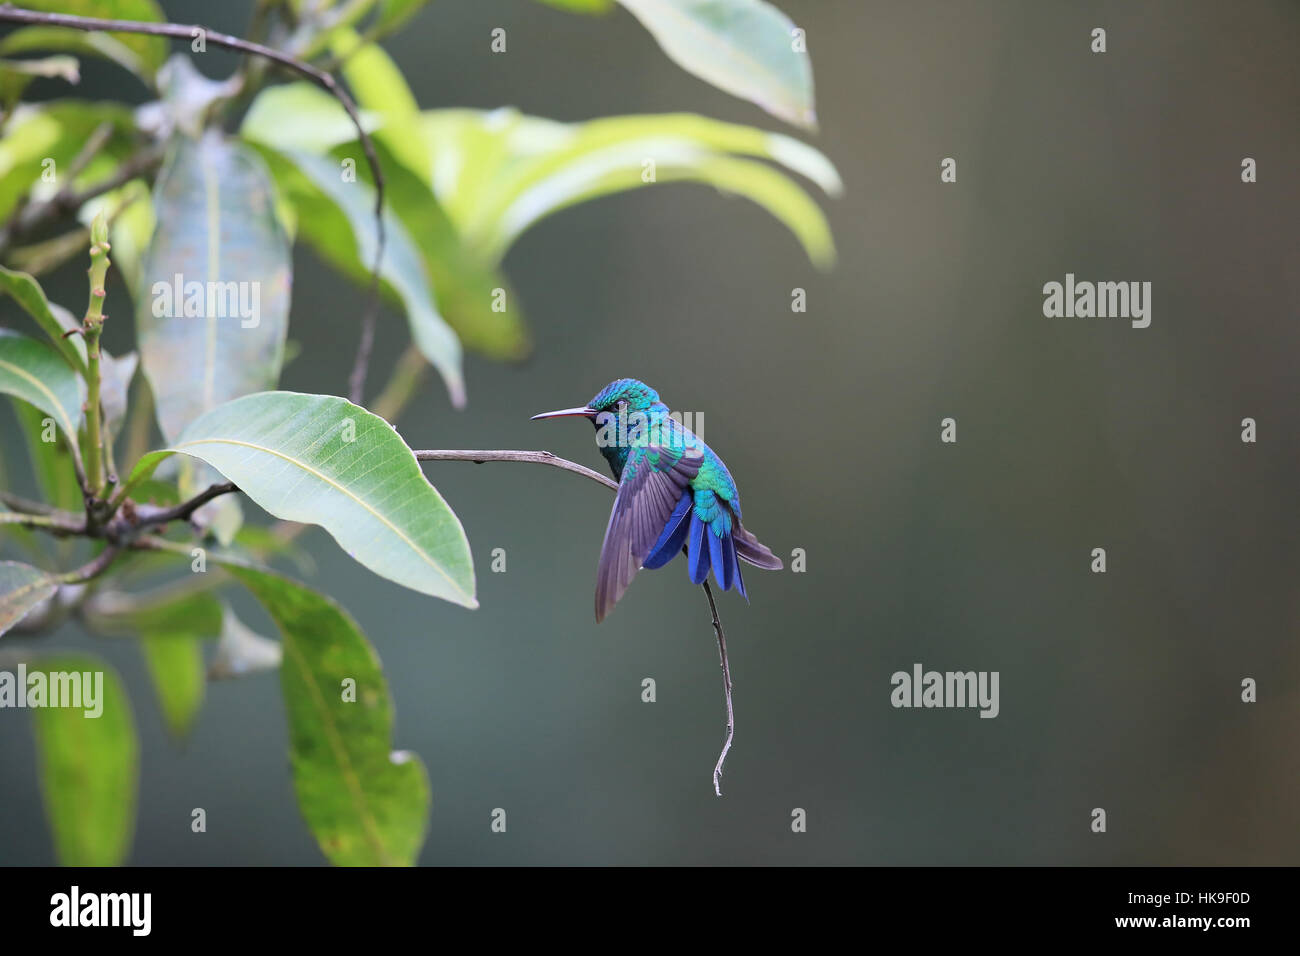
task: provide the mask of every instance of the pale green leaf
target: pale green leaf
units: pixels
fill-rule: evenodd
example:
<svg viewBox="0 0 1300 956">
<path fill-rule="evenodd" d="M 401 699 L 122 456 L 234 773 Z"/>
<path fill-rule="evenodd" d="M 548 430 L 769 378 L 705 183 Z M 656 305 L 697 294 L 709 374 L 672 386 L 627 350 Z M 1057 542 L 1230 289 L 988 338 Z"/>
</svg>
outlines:
<svg viewBox="0 0 1300 956">
<path fill-rule="evenodd" d="M 59 353 L 44 343 L 0 328 L 0 392 L 16 396 L 51 416 L 70 441 L 75 441 L 80 423 L 85 392 L 85 384 Z"/>
<path fill-rule="evenodd" d="M 340 175 L 341 166 L 336 160 L 296 150 L 262 148 L 281 190 L 292 199 L 301 220 L 312 225 L 302 231 L 302 237 L 323 257 L 357 279 L 368 274 L 374 260 L 377 243 L 373 188 L 365 181 L 345 182 Z M 453 404 L 459 408 L 465 401 L 461 342 L 437 309 L 421 252 L 392 208 L 384 209 L 386 241 L 381 273 L 384 282 L 400 299 L 406 313 L 413 343 L 442 376 Z M 348 228 L 340 228 L 344 217 Z"/>
<path fill-rule="evenodd" d="M 431 157 L 422 137 L 418 133 L 420 114 L 418 105 L 398 66 L 379 45 L 371 43 L 363 45 L 359 36 L 351 29 L 339 29 L 332 33 L 332 50 L 341 60 L 343 74 L 359 106 L 379 116 L 383 123 L 376 135 L 398 161 L 427 182 L 431 174 Z"/>
<path fill-rule="evenodd" d="M 167 19 L 155 0 L 23 0 L 18 6 L 33 10 L 105 19 L 162 22 Z M 142 34 L 116 32 L 105 35 L 131 52 L 141 65 L 137 71 L 147 78 L 163 64 L 168 52 L 168 41 L 161 37 Z M 63 28 L 47 28 L 52 31 L 71 33 L 82 32 Z"/>
<path fill-rule="evenodd" d="M 428 168 L 422 175 L 396 162 L 382 141 L 376 144 L 385 174 L 388 218 L 397 217 L 419 254 L 432 285 L 435 308 L 465 347 L 496 358 L 519 359 L 528 352 L 528 339 L 521 311 L 507 281 L 490 263 L 472 254 L 430 188 Z M 363 155 L 354 129 L 336 100 L 301 82 L 268 89 L 256 98 L 240 131 L 246 139 L 283 151 L 319 152 L 332 147 L 354 159 Z M 278 180 L 297 204 L 296 216 L 312 223 L 304 238 L 363 287 L 369 282 L 369 263 L 356 258 L 352 222 L 278 154 L 269 160 Z M 497 288 L 505 291 L 506 310 L 493 309 Z M 368 179 L 368 168 L 357 160 L 357 175 Z M 373 210 L 357 209 L 357 215 L 365 213 L 373 224 Z M 419 135 L 428 151 L 433 148 L 428 136 Z M 426 120 L 419 116 L 415 129 L 422 130 Z M 417 314 L 423 314 L 423 307 L 416 303 Z"/>
<path fill-rule="evenodd" d="M 136 295 L 137 329 L 143 368 L 154 394 L 158 422 L 166 439 L 171 440 L 199 415 L 231 399 L 274 386 L 278 378 L 287 328 L 291 274 L 290 245 L 275 214 L 271 185 L 261 161 L 244 146 L 211 133 L 200 140 L 179 137 L 155 187 L 153 206 L 157 227 L 141 268 L 141 286 Z"/>
<path fill-rule="evenodd" d="M 205 688 L 205 675 L 201 637 L 189 631 L 142 633 L 139 644 L 168 729 L 175 736 L 180 737 L 188 733 L 202 705 Z"/>
<path fill-rule="evenodd" d="M 84 374 L 86 368 L 85 347 L 79 336 L 64 337 L 65 328 L 62 317 L 55 312 L 39 284 L 32 276 L 0 266 L 0 291 L 9 294 L 39 325 L 72 368 Z"/>
<path fill-rule="evenodd" d="M 395 30 L 411 19 L 430 0 L 381 0 L 375 17 L 369 30 L 379 35 L 385 35 Z M 608 0 L 597 0 L 597 2 L 608 2 Z"/>
<path fill-rule="evenodd" d="M 772 114 L 791 123 L 809 128 L 816 127 L 812 71 L 809 56 L 796 42 L 796 28 L 789 18 L 764 0 L 618 0 L 649 30 L 666 54 L 682 68 L 728 93 L 750 100 Z"/>
<path fill-rule="evenodd" d="M 110 136 L 103 145 L 97 163 L 93 163 L 71 184 L 79 188 L 103 177 L 105 165 L 123 159 L 136 148 L 133 116 L 129 107 L 108 101 L 90 102 L 66 99 L 37 105 L 19 104 L 6 124 L 0 142 L 0 218 L 9 218 L 22 196 L 37 201 L 47 200 L 68 185 L 66 172 L 91 135 L 103 122 L 111 125 Z"/>
<path fill-rule="evenodd" d="M 331 600 L 277 575 L 233 567 L 230 572 L 254 593 L 280 628 L 282 639 L 281 687 L 288 718 L 294 785 L 303 816 L 325 855 L 336 865 L 412 865 L 423 842 L 430 808 L 429 784 L 422 762 L 414 754 L 392 751 L 393 707 L 378 657 L 353 620 Z M 344 690 L 347 685 L 355 689 L 351 700 Z"/>
<path fill-rule="evenodd" d="M 337 146 L 357 139 L 356 127 L 337 99 L 313 84 L 305 82 L 295 82 L 270 87 L 260 92 L 251 105 L 241 125 L 240 133 L 246 139 L 280 148 L 299 149 L 315 153 L 323 153 Z M 363 130 L 372 134 L 381 122 L 374 112 L 360 110 Z"/>
<path fill-rule="evenodd" d="M 468 247 L 428 186 L 410 170 L 387 161 L 383 145 L 378 146 L 385 171 L 387 203 L 406 228 L 418 248 L 434 288 L 437 307 L 465 347 L 496 359 L 517 360 L 529 353 L 530 345 L 521 305 L 506 277 L 491 262 Z"/>
<path fill-rule="evenodd" d="M 593 14 L 606 12 L 613 7 L 613 0 L 539 0 L 545 4 L 574 12 Z"/>
<path fill-rule="evenodd" d="M 47 428 L 48 415 L 28 403 L 14 400 L 16 416 L 26 441 L 34 478 L 44 501 L 62 510 L 77 510 L 83 506 L 83 496 L 77 480 L 68 442 L 57 441 L 58 431 L 56 427 Z M 70 545 L 71 541 L 64 540 L 61 545 Z"/>
<path fill-rule="evenodd" d="M 56 27 L 32 26 L 19 29 L 0 40 L 0 54 L 9 54 L 42 50 L 55 50 L 107 59 L 142 77 L 147 77 L 148 73 L 140 56 L 127 45 L 113 35 L 103 33 L 85 32 Z"/>
<path fill-rule="evenodd" d="M 119 676 L 106 662 L 93 656 L 44 656 L 26 666 L 29 684 L 34 673 L 41 673 L 47 686 L 55 682 L 68 688 L 76 680 L 84 707 L 41 707 L 32 709 L 40 782 L 58 860 L 67 866 L 114 866 L 123 863 L 129 851 L 134 828 L 139 769 L 139 746 L 130 706 Z"/>
<path fill-rule="evenodd" d="M 203 702 L 205 684 L 202 639 L 218 637 L 222 621 L 221 604 L 212 594 L 189 592 L 129 595 L 106 591 L 95 595 L 86 605 L 85 616 L 88 625 L 94 632 L 136 637 L 168 730 L 177 737 L 187 734 Z"/>
<path fill-rule="evenodd" d="M 54 577 L 41 570 L 19 562 L 3 561 L 0 565 L 0 636 L 19 622 L 35 607 L 52 596 L 57 589 L 58 583 Z"/>
<path fill-rule="evenodd" d="M 63 54 L 37 59 L 0 59 L 0 102 L 7 111 L 20 99 L 29 84 L 37 78 L 59 78 L 73 85 L 80 81 L 79 64 L 75 58 Z"/>
<path fill-rule="evenodd" d="M 424 476 L 411 451 L 387 422 L 342 398 L 286 392 L 267 392 L 238 399 L 212 410 L 191 424 L 169 449 L 144 456 L 133 472 L 128 485 L 148 477 L 165 456 L 179 451 L 212 465 L 252 500 L 277 518 L 323 526 L 350 556 L 379 575 L 420 592 L 476 608 L 474 570 L 468 543 L 459 520 Z"/>
<path fill-rule="evenodd" d="M 434 188 L 473 198 L 449 202 L 465 240 L 495 262 L 524 231 L 544 217 L 579 202 L 656 183 L 700 182 L 749 199 L 765 207 L 795 234 L 814 263 L 825 268 L 834 262 L 834 243 L 824 214 L 799 185 L 775 168 L 740 157 L 769 160 L 810 179 L 831 195 L 839 195 L 843 185 L 832 163 L 816 149 L 787 136 L 689 114 L 613 117 L 569 125 L 501 110 L 486 113 L 459 110 L 424 113 L 426 136 L 435 143 Z"/>
</svg>

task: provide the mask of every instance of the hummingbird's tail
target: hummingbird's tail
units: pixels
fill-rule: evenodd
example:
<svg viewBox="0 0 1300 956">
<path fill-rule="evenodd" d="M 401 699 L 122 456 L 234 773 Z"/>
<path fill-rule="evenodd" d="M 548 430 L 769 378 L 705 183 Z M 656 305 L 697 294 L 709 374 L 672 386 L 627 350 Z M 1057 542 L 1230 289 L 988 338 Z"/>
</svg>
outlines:
<svg viewBox="0 0 1300 956">
<path fill-rule="evenodd" d="M 732 533 L 736 555 L 742 560 L 756 567 L 767 570 L 782 570 L 783 562 L 768 548 L 757 540 L 754 535 L 736 523 L 733 527 Z"/>
<path fill-rule="evenodd" d="M 686 549 L 690 581 L 701 585 L 712 571 L 722 591 L 735 589 L 747 597 L 738 559 L 765 570 L 781 570 L 783 562 L 741 525 L 734 511 L 724 502 L 715 500 L 711 492 L 699 492 L 709 496 L 708 505 L 722 509 L 714 521 L 705 522 L 694 507 L 695 497 L 688 488 L 681 496 L 648 556 L 642 561 L 641 566 L 647 570 L 661 568 Z"/>
<path fill-rule="evenodd" d="M 701 584 L 712 570 L 722 590 L 737 589 L 742 596 L 747 596 L 738 558 L 762 569 L 778 570 L 783 567 L 781 560 L 742 527 L 732 511 L 726 508 L 730 521 L 705 523 L 695 511 L 691 512 L 687 548 L 689 577 L 694 584 Z"/>
</svg>

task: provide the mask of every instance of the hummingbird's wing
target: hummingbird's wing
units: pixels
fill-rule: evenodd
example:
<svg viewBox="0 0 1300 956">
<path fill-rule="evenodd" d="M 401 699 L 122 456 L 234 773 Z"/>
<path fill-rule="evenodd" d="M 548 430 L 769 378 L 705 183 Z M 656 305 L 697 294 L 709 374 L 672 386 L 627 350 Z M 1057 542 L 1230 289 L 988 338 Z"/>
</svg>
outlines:
<svg viewBox="0 0 1300 956">
<path fill-rule="evenodd" d="M 655 445 L 641 445 L 630 450 L 607 527 L 598 565 L 595 604 L 596 621 L 601 621 L 623 595 L 634 576 L 652 551 L 684 495 L 689 495 L 690 482 L 698 473 L 703 458 L 688 449 Z"/>
</svg>

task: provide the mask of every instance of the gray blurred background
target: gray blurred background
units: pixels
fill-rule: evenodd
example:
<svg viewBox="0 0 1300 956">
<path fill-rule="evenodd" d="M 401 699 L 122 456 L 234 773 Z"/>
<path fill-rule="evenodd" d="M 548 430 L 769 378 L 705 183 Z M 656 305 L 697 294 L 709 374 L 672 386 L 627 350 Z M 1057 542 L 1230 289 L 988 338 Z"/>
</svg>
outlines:
<svg viewBox="0 0 1300 956">
<path fill-rule="evenodd" d="M 997 3 L 780 0 L 810 37 L 824 150 L 845 178 L 847 195 L 826 205 L 842 258 L 832 274 L 816 273 L 788 232 L 754 206 L 693 186 L 666 186 L 584 205 L 544 222 L 516 244 L 505 265 L 536 336 L 535 356 L 519 367 L 468 360 L 469 408 L 456 413 L 433 382 L 397 424 L 411 447 L 543 448 L 603 468 L 584 422 L 529 423 L 530 413 L 582 402 L 615 376 L 647 379 L 672 407 L 706 414 L 706 437 L 738 478 L 748 525 L 781 555 L 806 548 L 806 574 L 749 572 L 750 601 L 720 596 L 732 657 L 738 729 L 719 800 L 709 781 L 724 729 L 721 684 L 706 603 L 679 562 L 639 578 L 604 625 L 592 622 L 594 572 L 611 496 L 574 476 L 526 465 L 428 464 L 425 471 L 463 520 L 477 560 L 481 610 L 465 611 L 384 582 L 345 558 L 322 531 L 309 535 L 321 587 L 353 613 L 379 650 L 396 704 L 395 744 L 424 758 L 434 794 L 423 864 L 993 863 L 1268 864 L 1300 863 L 1298 429 L 1296 381 L 1300 6 L 1292 2 Z M 779 122 L 681 72 L 628 14 L 582 18 L 522 0 L 439 0 L 388 44 L 424 107 L 508 105 L 568 121 L 621 113 L 687 110 L 780 130 Z M 143 743 L 134 864 L 318 864 L 324 861 L 295 808 L 276 676 L 214 684 L 190 739 L 169 740 L 136 648 L 66 630 L 52 642 L 96 647 L 124 673 Z M 343 392 L 365 294 L 298 250 L 290 336 L 304 347 L 282 379 L 288 390 Z M 0 863 L 51 863 L 26 712 L 0 712 Z M 912 667 L 1001 672 L 1001 716 L 890 707 L 890 675 Z M 1141 331 L 1117 319 L 1044 319 L 1041 287 L 1070 271 L 1081 279 L 1153 282 L 1153 324 Z M 242 33 L 249 3 L 163 2 L 172 19 Z M 80 95 L 140 96 L 135 80 L 102 64 L 87 64 Z M 385 315 L 371 376 L 378 384 L 406 341 L 404 320 Z M 85 297 L 78 264 L 46 282 L 52 297 L 76 307 Z M 111 351 L 131 348 L 130 321 L 113 321 L 105 337 Z M 6 457 L 18 458 L 13 415 L 0 411 Z M 235 60 L 213 51 L 199 65 L 223 76 Z M 489 32 L 508 29 L 509 54 L 489 53 Z M 1109 573 L 1089 573 L 1092 548 L 1107 548 Z M 957 158 L 958 184 L 939 183 L 942 158 Z M 939 421 L 957 419 L 958 444 L 940 444 Z M 808 289 L 808 313 L 790 313 L 791 288 Z M 1091 808 L 1107 809 L 1108 833 L 1089 832 Z M 1108 53 L 1088 51 L 1094 26 L 1107 28 Z M 207 809 L 208 833 L 190 833 L 191 808 Z M 1259 681 L 1259 703 L 1240 702 L 1243 677 Z M 1244 156 L 1258 160 L 1258 184 L 1239 181 Z M 1257 445 L 1238 437 L 1245 416 L 1259 421 Z M 267 618 L 242 600 L 245 619 L 272 634 Z M 507 549 L 508 573 L 489 571 L 495 547 Z M 495 807 L 507 809 L 508 833 L 489 831 Z M 642 678 L 656 679 L 658 702 L 641 703 Z M 792 809 L 807 810 L 807 833 L 791 833 Z"/>
</svg>

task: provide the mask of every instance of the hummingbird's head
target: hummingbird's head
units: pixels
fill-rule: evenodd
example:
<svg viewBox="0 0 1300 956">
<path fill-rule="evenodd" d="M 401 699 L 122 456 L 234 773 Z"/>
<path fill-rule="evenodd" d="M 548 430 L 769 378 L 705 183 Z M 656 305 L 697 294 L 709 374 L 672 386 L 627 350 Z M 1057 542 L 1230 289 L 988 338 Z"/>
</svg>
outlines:
<svg viewBox="0 0 1300 956">
<path fill-rule="evenodd" d="M 587 405 L 596 412 L 618 411 L 621 404 L 626 404 L 628 411 L 645 411 L 660 401 L 658 393 L 646 384 L 636 379 L 624 378 L 615 381 L 606 386 L 597 393 Z"/>
<path fill-rule="evenodd" d="M 587 417 L 595 422 L 598 416 L 607 412 L 619 413 L 621 406 L 623 412 L 644 412 L 660 402 L 658 392 L 637 379 L 625 378 L 616 380 L 603 388 L 584 406 L 543 413 L 532 417 L 533 420 L 561 417 Z"/>
</svg>

